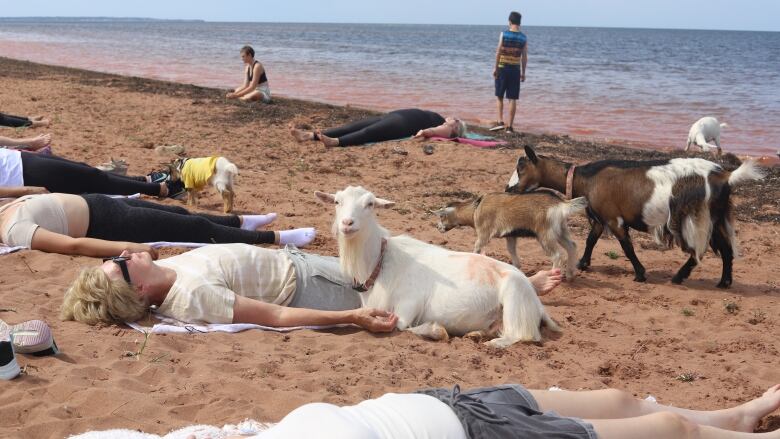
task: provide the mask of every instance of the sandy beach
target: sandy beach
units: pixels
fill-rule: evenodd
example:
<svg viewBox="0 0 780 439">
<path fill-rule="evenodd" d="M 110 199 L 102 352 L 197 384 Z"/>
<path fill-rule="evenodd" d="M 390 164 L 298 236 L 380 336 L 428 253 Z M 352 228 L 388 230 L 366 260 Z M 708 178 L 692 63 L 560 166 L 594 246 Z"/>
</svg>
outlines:
<svg viewBox="0 0 780 439">
<path fill-rule="evenodd" d="M 543 342 L 495 350 L 465 338 L 433 343 L 402 332 L 380 336 L 353 329 L 280 333 L 253 331 L 234 334 L 151 335 L 139 356 L 144 335 L 124 326 L 91 327 L 57 318 L 63 292 L 82 267 L 99 263 L 97 259 L 23 251 L 0 257 L 0 318 L 9 323 L 41 318 L 50 324 L 62 353 L 55 357 L 17 356 L 24 375 L 0 385 L 0 437 L 57 438 L 94 429 L 129 428 L 160 434 L 188 425 L 233 423 L 248 418 L 274 423 L 298 405 L 316 400 L 346 405 L 387 392 L 402 392 L 424 387 L 479 386 L 517 381 L 531 388 L 598 389 L 615 386 L 643 398 L 651 393 L 660 403 L 703 409 L 723 408 L 755 397 L 780 380 L 780 169 L 773 167 L 763 182 L 746 184 L 735 191 L 737 229 L 742 257 L 735 262 L 733 288 L 716 290 L 722 263 L 710 252 L 683 287 L 669 282 L 686 258 L 679 249 L 663 250 L 646 234 L 632 232 L 638 255 L 648 271 L 648 283 L 638 285 L 616 239 L 603 238 L 596 248 L 591 269 L 542 298 L 551 316 L 563 326 L 560 334 L 545 332 Z M 185 144 L 190 156 L 225 155 L 240 167 L 236 203 L 238 213 L 279 212 L 275 228 L 315 226 L 320 234 L 306 251 L 336 256 L 336 241 L 330 233 L 333 209 L 316 202 L 314 190 L 333 191 L 357 183 L 398 205 L 379 214 L 379 221 L 394 234 L 404 234 L 455 250 L 470 251 L 476 234 L 468 228 L 439 233 L 428 210 L 471 194 L 503 190 L 524 144 L 533 145 L 541 153 L 579 162 L 608 158 L 662 158 L 684 154 L 578 141 L 562 136 L 520 134 L 509 137 L 506 148 L 485 150 L 448 142 L 434 142 L 434 154 L 424 155 L 420 142 L 406 141 L 328 150 L 316 143 L 298 144 L 288 134 L 287 123 L 326 127 L 365 116 L 370 111 L 280 98 L 271 105 L 226 102 L 220 90 L 0 59 L 0 110 L 14 114 L 51 116 L 53 123 L 48 129 L 2 130 L 3 135 L 18 137 L 51 131 L 56 155 L 93 164 L 120 157 L 130 164 L 129 174 L 146 174 L 165 159 L 152 151 L 156 145 Z M 550 267 L 537 242 L 523 237 L 518 251 L 527 274 Z M 219 213 L 222 200 L 210 189 L 201 195 L 200 210 Z M 589 226 L 584 216 L 570 222 L 580 252 Z M 492 240 L 487 255 L 509 262 L 503 240 Z M 765 418 L 760 431 L 780 429 L 780 412 Z M 725 167 L 736 168 L 733 157 L 725 156 Z M 183 250 L 167 249 L 161 258 Z"/>
</svg>

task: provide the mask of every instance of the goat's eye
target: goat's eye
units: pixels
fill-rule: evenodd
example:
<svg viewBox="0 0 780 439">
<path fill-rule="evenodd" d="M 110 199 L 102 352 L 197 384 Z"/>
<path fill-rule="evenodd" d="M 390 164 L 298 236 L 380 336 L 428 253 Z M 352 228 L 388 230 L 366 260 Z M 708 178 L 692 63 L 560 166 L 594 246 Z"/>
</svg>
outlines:
<svg viewBox="0 0 780 439">
<path fill-rule="evenodd" d="M 336 205 L 340 205 L 340 201 L 336 200 L 335 203 Z"/>
<path fill-rule="evenodd" d="M 367 205 L 367 207 L 372 208 L 374 207 L 374 202 L 369 202 Z"/>
</svg>

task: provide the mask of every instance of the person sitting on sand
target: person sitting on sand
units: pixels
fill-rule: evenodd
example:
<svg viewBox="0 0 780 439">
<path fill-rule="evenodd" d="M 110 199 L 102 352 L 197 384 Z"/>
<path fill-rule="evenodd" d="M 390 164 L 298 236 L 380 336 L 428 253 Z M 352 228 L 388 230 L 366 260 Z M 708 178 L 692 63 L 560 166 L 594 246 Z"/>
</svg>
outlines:
<svg viewBox="0 0 780 439">
<path fill-rule="evenodd" d="M 98 194 L 73 195 L 69 194 L 43 194 L 23 197 L 0 207 L 0 242 L 10 246 L 20 246 L 47 252 L 98 257 L 116 256 L 124 251 L 137 252 L 148 252 L 156 258 L 156 251 L 148 245 L 139 243 L 162 241 L 206 243 L 291 244 L 304 247 L 315 238 L 315 230 L 311 228 L 288 230 L 278 232 L 257 230 L 275 220 L 277 214 L 259 215 L 236 215 L 220 216 L 204 214 L 192 214 L 182 207 L 163 205 L 136 199 L 114 198 Z"/>
<path fill-rule="evenodd" d="M 16 139 L 0 136 L 0 147 L 10 147 L 16 149 L 26 149 L 34 151 L 45 147 L 51 145 L 51 134 L 41 134 L 41 135 L 26 138 Z"/>
<path fill-rule="evenodd" d="M 383 115 L 364 119 L 339 127 L 326 130 L 305 131 L 291 126 L 290 131 L 293 137 L 300 142 L 315 140 L 321 141 L 326 147 L 349 146 L 400 139 L 412 136 L 425 136 L 426 130 L 436 127 L 434 135 L 446 137 L 461 137 L 465 135 L 466 125 L 458 119 L 450 118 L 445 119 L 437 113 L 419 109 L 403 109 L 390 112 Z"/>
<path fill-rule="evenodd" d="M 168 173 L 153 173 L 147 176 L 127 176 L 104 172 L 87 164 L 76 162 L 50 155 L 44 155 L 23 151 L 0 149 L 0 197 L 15 197 L 52 192 L 75 194 L 90 193 L 100 193 L 114 195 L 132 195 L 138 193 L 157 197 L 175 196 L 184 192 L 183 186 L 178 182 L 167 183 Z"/>
<path fill-rule="evenodd" d="M 267 77 L 266 71 L 261 63 L 254 58 L 255 52 L 253 48 L 247 45 L 241 48 L 240 53 L 241 58 L 246 66 L 245 71 L 246 76 L 243 85 L 226 94 L 226 98 L 231 99 L 237 98 L 246 101 L 251 101 L 260 100 L 264 103 L 270 103 L 272 99 Z"/>
<path fill-rule="evenodd" d="M 16 116 L 0 112 L 0 126 L 19 128 L 20 127 L 30 127 L 32 128 L 44 126 L 49 126 L 50 121 L 41 116 L 23 117 L 25 116 Z"/>
<path fill-rule="evenodd" d="M 102 266 L 83 269 L 65 295 L 61 311 L 61 318 L 91 324 L 133 322 L 146 315 L 151 305 L 156 306 L 158 314 L 193 323 L 249 323 L 277 327 L 311 325 L 354 324 L 374 332 L 391 332 L 397 323 L 397 317 L 391 313 L 373 309 L 362 309 L 359 293 L 350 280 L 341 273 L 338 258 L 304 253 L 292 247 L 275 250 L 240 244 L 207 246 L 155 262 L 148 254 L 125 251 L 117 258 L 106 261 Z M 562 280 L 560 269 L 539 272 L 529 278 L 538 292 L 545 293 L 556 287 Z"/>
<path fill-rule="evenodd" d="M 728 409 L 709 411 L 700 411 L 667 406 L 635 398 L 629 393 L 614 389 L 575 391 L 530 390 L 516 383 L 463 391 L 456 385 L 453 389 L 435 388 L 402 394 L 390 393 L 349 406 L 342 407 L 325 403 L 310 403 L 293 410 L 277 424 L 252 436 L 232 436 L 227 439 L 316 438 L 320 439 L 353 438 L 416 439 L 428 438 L 469 439 L 513 438 L 542 439 L 780 439 L 780 430 L 767 433 L 753 433 L 762 418 L 780 408 L 780 385 L 773 386 L 756 399 Z"/>
</svg>

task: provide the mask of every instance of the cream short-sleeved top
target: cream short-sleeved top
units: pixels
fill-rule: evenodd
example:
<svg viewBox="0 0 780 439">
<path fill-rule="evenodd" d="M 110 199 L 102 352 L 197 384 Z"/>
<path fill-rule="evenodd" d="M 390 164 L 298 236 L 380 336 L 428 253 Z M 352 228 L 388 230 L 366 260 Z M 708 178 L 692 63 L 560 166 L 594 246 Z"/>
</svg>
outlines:
<svg viewBox="0 0 780 439">
<path fill-rule="evenodd" d="M 207 246 L 156 262 L 158 265 L 172 269 L 176 272 L 177 277 L 162 304 L 158 309 L 158 313 L 186 322 L 197 323 L 233 323 L 233 308 L 236 295 L 280 305 L 286 305 L 292 300 L 296 286 L 296 274 L 292 261 L 283 251 L 267 249 L 245 244 L 224 244 Z"/>
</svg>

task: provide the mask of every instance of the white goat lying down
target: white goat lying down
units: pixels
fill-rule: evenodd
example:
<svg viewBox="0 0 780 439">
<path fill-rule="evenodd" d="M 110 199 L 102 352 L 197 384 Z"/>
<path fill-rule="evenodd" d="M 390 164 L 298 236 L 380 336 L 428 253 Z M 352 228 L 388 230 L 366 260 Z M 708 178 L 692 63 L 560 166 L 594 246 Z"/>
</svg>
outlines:
<svg viewBox="0 0 780 439">
<path fill-rule="evenodd" d="M 537 341 L 541 339 L 540 325 L 544 324 L 552 330 L 559 331 L 558 326 L 547 314 L 530 281 L 520 270 L 508 264 L 477 254 L 451 251 L 404 236 L 390 237 L 388 231 L 377 224 L 374 209 L 391 207 L 394 202 L 378 198 L 364 188 L 350 186 L 334 195 L 317 191 L 315 194 L 322 202 L 336 204 L 336 213 L 333 228 L 338 239 L 341 270 L 367 290 L 361 295 L 362 305 L 394 312 L 399 318 L 396 328 L 434 339 L 446 339 L 449 334 L 460 336 L 475 333 L 486 336 L 502 315 L 502 330 L 500 336 L 486 343 L 498 347 L 506 347 L 518 341 Z"/>
<path fill-rule="evenodd" d="M 690 128 L 685 151 L 688 151 L 692 145 L 697 145 L 705 152 L 709 152 L 710 148 L 715 148 L 719 157 L 722 153 L 722 149 L 720 143 L 720 135 L 721 129 L 729 126 L 725 123 L 721 123 L 714 117 L 703 117 L 694 123 Z M 708 142 L 714 142 L 714 145 Z"/>
</svg>

